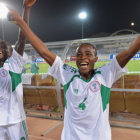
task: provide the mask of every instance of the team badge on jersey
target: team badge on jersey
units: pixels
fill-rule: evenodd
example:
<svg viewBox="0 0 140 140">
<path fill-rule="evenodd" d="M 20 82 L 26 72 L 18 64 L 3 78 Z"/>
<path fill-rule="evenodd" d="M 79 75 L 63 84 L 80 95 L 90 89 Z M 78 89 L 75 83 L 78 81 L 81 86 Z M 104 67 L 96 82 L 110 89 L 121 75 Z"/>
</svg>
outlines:
<svg viewBox="0 0 140 140">
<path fill-rule="evenodd" d="M 100 90 L 100 86 L 101 86 L 99 82 L 97 81 L 92 81 L 90 84 L 89 88 L 92 92 L 96 92 Z"/>
<path fill-rule="evenodd" d="M 1 77 L 5 77 L 9 74 L 8 73 L 5 69 L 1 69 L 0 71 L 0 75 Z"/>
</svg>

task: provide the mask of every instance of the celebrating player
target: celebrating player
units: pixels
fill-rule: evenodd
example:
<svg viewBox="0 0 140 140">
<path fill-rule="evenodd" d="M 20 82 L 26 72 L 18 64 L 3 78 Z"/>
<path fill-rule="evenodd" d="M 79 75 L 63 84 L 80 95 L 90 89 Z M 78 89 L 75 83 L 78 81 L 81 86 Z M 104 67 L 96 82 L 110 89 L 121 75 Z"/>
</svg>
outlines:
<svg viewBox="0 0 140 140">
<path fill-rule="evenodd" d="M 24 64 L 24 60 L 22 56 L 23 54 L 26 39 L 22 31 L 20 29 L 19 33 L 19 37 L 15 45 L 15 49 L 12 50 L 8 43 L 4 41 L 0 41 L 0 115 L 0 140 L 28 140 L 28 137 L 26 125 L 26 121 L 23 105 L 23 90 L 21 78 L 22 71 Z M 27 22 L 28 22 L 29 13 L 30 7 L 34 4 L 36 0 L 25 0 L 24 3 L 23 19 Z"/>
<path fill-rule="evenodd" d="M 34 34 L 28 26 L 22 19 L 15 10 L 11 9 L 10 8 L 9 19 L 17 22 L 15 23 L 21 28 L 25 35 L 32 45 L 45 60 L 49 63 L 50 67 L 48 74 L 49 74 L 56 78 L 64 87 L 65 110 L 64 119 L 64 126 L 63 131 L 61 137 L 62 140 L 111 140 L 111 131 L 109 123 L 109 107 L 110 89 L 112 85 L 116 80 L 120 78 L 123 73 L 127 72 L 125 66 L 130 59 L 140 50 L 140 34 L 129 47 L 129 48 L 125 50 L 120 53 L 109 63 L 97 69 L 97 70 L 93 69 L 94 65 L 98 59 L 96 50 L 92 44 L 87 43 L 81 44 L 78 48 L 76 52 L 76 62 L 78 70 L 66 64 L 62 61 L 60 57 L 56 56 L 53 52 L 49 51 L 42 41 Z"/>
</svg>

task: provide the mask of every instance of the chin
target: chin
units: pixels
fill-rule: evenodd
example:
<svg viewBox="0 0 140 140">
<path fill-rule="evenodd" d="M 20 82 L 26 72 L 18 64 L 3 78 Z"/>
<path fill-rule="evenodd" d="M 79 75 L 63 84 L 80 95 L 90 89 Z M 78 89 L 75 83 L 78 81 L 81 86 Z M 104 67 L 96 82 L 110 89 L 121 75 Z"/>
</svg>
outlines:
<svg viewBox="0 0 140 140">
<path fill-rule="evenodd" d="M 85 76 L 90 76 L 88 75 L 92 74 L 92 70 L 86 69 L 84 70 L 79 70 L 80 74 L 80 75 Z"/>
<path fill-rule="evenodd" d="M 87 75 L 91 72 L 87 71 L 82 71 L 84 70 L 80 71 L 80 74 L 83 75 Z"/>
</svg>

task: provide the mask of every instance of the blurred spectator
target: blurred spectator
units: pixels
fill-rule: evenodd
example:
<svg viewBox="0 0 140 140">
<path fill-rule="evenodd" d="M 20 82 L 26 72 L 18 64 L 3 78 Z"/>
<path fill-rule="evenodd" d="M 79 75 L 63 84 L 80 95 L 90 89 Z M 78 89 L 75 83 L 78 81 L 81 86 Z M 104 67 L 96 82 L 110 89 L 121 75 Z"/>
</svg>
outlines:
<svg viewBox="0 0 140 140">
<path fill-rule="evenodd" d="M 34 61 L 34 57 L 32 57 L 31 72 L 31 73 L 38 74 L 39 72 L 39 68 L 38 63 Z"/>
</svg>

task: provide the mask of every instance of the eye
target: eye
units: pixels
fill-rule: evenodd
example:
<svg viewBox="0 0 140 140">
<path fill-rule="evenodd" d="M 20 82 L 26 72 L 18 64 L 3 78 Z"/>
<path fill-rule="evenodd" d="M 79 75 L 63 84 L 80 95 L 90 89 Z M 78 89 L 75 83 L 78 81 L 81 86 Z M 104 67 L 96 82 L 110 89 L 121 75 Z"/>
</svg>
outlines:
<svg viewBox="0 0 140 140">
<path fill-rule="evenodd" d="M 77 57 L 81 57 L 83 55 L 81 53 L 77 53 Z"/>
<path fill-rule="evenodd" d="M 87 56 L 91 56 L 93 54 L 91 53 L 86 53 Z"/>
</svg>

